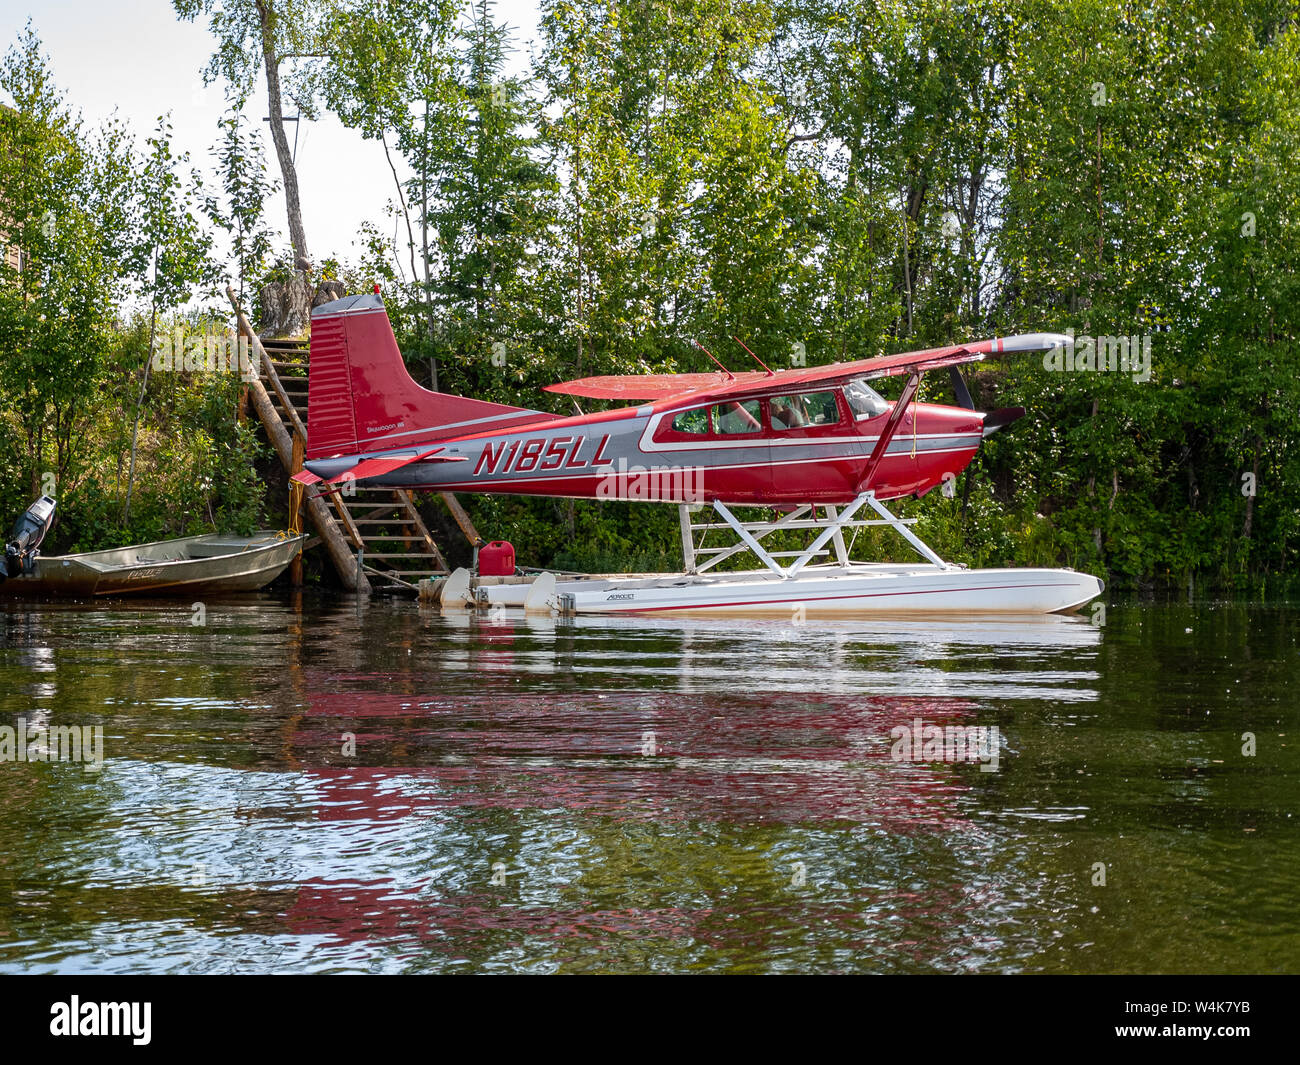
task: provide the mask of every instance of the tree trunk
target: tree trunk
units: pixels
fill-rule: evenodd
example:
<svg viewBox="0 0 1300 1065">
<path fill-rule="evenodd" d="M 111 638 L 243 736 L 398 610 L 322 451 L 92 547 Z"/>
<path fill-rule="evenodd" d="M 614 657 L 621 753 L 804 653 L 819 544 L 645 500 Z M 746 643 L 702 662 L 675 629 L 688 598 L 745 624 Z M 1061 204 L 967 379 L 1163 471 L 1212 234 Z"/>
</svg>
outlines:
<svg viewBox="0 0 1300 1065">
<path fill-rule="evenodd" d="M 256 5 L 261 26 L 262 49 L 267 84 L 271 133 L 283 180 L 290 237 L 294 252 L 296 269 L 303 269 L 310 260 L 303 223 L 296 172 L 285 132 L 278 65 L 279 61 L 275 53 L 272 21 L 274 17 L 266 0 L 257 0 Z"/>
<path fill-rule="evenodd" d="M 421 157 L 421 215 L 423 270 L 424 278 L 423 291 L 429 347 L 430 389 L 435 392 L 439 389 L 437 363 L 433 351 L 435 339 L 434 316 L 431 287 L 431 267 L 429 253 L 428 224 L 428 183 L 429 169 L 428 146 L 429 102 L 427 95 L 424 102 L 423 145 Z"/>
<path fill-rule="evenodd" d="M 910 260 L 909 253 L 909 237 L 908 214 L 906 209 L 903 216 L 903 224 L 904 228 L 902 242 L 904 282 L 906 301 L 907 329 L 907 336 L 911 338 L 913 327 L 913 319 Z"/>
<path fill-rule="evenodd" d="M 582 129 L 579 125 L 575 147 L 575 162 L 573 179 L 576 221 L 577 281 L 577 296 L 576 307 L 578 323 L 577 350 L 577 376 L 581 377 L 583 365 L 583 335 L 584 313 L 583 288 L 583 249 L 581 179 L 581 155 Z"/>
<path fill-rule="evenodd" d="M 1095 546 L 1098 556 L 1102 555 L 1103 550 L 1102 533 L 1100 527 L 1096 526 L 1093 530 L 1093 537 Z M 1095 423 L 1099 410 L 1099 399 L 1095 398 L 1093 400 L 1091 415 L 1091 421 Z M 1088 485 L 1088 493 L 1089 497 L 1095 497 L 1095 473 L 1089 478 Z"/>
<path fill-rule="evenodd" d="M 1243 530 L 1243 539 L 1250 539 L 1252 535 L 1254 500 L 1258 483 L 1260 442 L 1257 436 L 1254 442 L 1254 447 L 1252 467 L 1252 479 L 1251 483 L 1252 491 L 1246 498 L 1246 509 Z"/>
<path fill-rule="evenodd" d="M 157 316 L 156 297 L 153 303 L 148 347 L 146 352 L 144 369 L 142 374 L 140 391 L 133 423 L 130 452 L 130 458 L 125 501 L 122 520 L 124 527 L 129 523 L 129 511 L 131 502 L 137 446 L 139 420 L 147 389 L 154 347 Z M 157 247 L 154 251 L 154 272 L 156 278 L 157 264 Z"/>
</svg>

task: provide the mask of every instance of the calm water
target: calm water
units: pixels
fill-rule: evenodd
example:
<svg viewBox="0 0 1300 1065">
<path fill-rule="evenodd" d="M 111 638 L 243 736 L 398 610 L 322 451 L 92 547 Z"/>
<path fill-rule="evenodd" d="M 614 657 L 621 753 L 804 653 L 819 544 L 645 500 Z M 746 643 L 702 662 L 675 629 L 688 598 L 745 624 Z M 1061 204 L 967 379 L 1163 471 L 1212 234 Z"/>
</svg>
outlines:
<svg viewBox="0 0 1300 1065">
<path fill-rule="evenodd" d="M 0 971 L 334 972 L 559 971 L 1300 972 L 1300 626 L 1295 608 L 1110 605 L 1102 628 L 1083 617 L 1022 622 L 842 621 L 527 620 L 445 615 L 406 601 L 298 600 L 284 593 L 209 604 L 201 627 L 185 603 L 0 608 L 0 726 L 102 725 L 104 764 L 0 762 Z M 895 727 L 998 726 L 997 763 L 894 760 Z"/>
</svg>

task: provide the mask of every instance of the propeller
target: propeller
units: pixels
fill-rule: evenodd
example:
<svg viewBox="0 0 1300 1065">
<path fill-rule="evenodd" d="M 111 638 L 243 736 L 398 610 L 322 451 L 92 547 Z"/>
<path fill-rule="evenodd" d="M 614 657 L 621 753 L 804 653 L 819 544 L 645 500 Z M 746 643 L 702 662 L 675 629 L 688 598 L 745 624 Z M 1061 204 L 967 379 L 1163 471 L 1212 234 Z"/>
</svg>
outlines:
<svg viewBox="0 0 1300 1065">
<path fill-rule="evenodd" d="M 999 429 L 1012 423 L 1022 417 L 1026 412 L 1024 407 L 1017 406 L 1002 408 L 985 414 L 983 424 L 983 437 L 986 438 Z"/>
<path fill-rule="evenodd" d="M 1014 422 L 1025 414 L 1025 408 L 1016 406 L 999 409 L 985 414 L 983 418 L 983 436 L 986 438 L 999 429 Z M 975 406 L 964 378 L 956 364 L 949 367 L 952 386 L 958 404 L 963 408 L 974 411 Z"/>
<path fill-rule="evenodd" d="M 956 364 L 949 367 L 952 387 L 958 403 L 962 407 L 969 410 L 974 410 L 974 404 L 963 376 Z"/>
</svg>

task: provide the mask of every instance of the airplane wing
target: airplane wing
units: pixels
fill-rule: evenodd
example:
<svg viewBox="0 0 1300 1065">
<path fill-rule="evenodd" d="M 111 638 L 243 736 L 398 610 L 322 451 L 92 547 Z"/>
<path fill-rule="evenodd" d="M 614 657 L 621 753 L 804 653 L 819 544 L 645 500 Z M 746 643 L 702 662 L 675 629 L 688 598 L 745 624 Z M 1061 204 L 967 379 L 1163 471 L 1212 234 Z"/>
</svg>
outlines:
<svg viewBox="0 0 1300 1065">
<path fill-rule="evenodd" d="M 663 374 L 592 377 L 545 386 L 546 391 L 590 398 L 635 401 L 650 401 L 705 393 L 734 399 L 752 393 L 767 392 L 774 388 L 793 388 L 833 384 L 853 379 L 869 379 L 930 370 L 980 361 L 990 356 L 1011 353 L 1044 352 L 1069 343 L 1071 338 L 1063 334 L 1037 333 L 987 340 L 829 365 L 789 369 L 770 374 L 750 371 L 727 376 L 721 373 Z"/>
<path fill-rule="evenodd" d="M 422 451 L 414 450 L 361 460 L 356 465 L 329 478 L 326 482 L 331 484 L 338 483 L 346 479 L 359 480 L 380 475 L 416 462 L 455 462 L 468 461 L 467 457 L 461 456 L 438 457 L 437 453 L 443 451 L 441 446 Z M 293 475 L 291 480 L 308 485 L 323 481 L 321 477 L 305 469 Z"/>
<path fill-rule="evenodd" d="M 979 361 L 992 354 L 1046 351 L 1070 343 L 1071 337 L 1045 333 L 993 339 L 962 346 L 899 355 L 830 367 L 835 375 L 820 380 L 832 382 L 859 377 L 872 378 L 907 373 L 909 377 L 884 426 L 859 478 L 857 492 L 867 491 L 899 428 L 909 404 L 915 399 L 923 374 L 930 370 Z M 985 436 L 1024 414 L 1023 408 L 1006 408 L 984 416 Z M 845 375 L 842 371 L 855 366 L 858 371 Z M 874 363 L 863 374 L 862 367 Z"/>
<path fill-rule="evenodd" d="M 1045 352 L 1071 342 L 1071 337 L 1062 334 L 1038 333 L 985 340 L 963 344 L 835 364 L 786 370 L 764 379 L 759 388 L 750 382 L 730 382 L 717 392 L 731 399 L 750 393 L 770 391 L 773 386 L 784 388 L 805 388 L 818 385 L 831 385 L 854 379 L 869 379 L 906 374 L 923 374 L 931 370 L 981 361 L 991 356 L 1013 353 Z"/>
<path fill-rule="evenodd" d="M 573 380 L 545 386 L 544 391 L 587 398 L 636 401 L 656 400 L 703 391 L 715 390 L 743 380 L 757 379 L 766 380 L 769 375 L 759 372 L 746 372 L 729 377 L 721 372 L 700 373 L 597 376 Z"/>
</svg>

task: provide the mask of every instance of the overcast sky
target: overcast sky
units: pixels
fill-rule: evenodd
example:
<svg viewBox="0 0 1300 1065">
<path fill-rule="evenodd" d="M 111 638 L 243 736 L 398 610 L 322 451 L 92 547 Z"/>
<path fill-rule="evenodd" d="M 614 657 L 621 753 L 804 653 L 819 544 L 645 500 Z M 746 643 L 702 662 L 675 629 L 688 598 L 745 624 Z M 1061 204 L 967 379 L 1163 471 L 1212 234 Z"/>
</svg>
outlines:
<svg viewBox="0 0 1300 1065">
<path fill-rule="evenodd" d="M 210 153 L 225 106 L 222 85 L 204 86 L 200 74 L 212 51 L 213 39 L 204 24 L 179 21 L 169 0 L 0 0 L 0 40 L 6 52 L 29 19 L 48 55 L 56 81 L 90 124 L 97 124 L 117 110 L 129 123 L 141 144 L 162 113 L 170 110 L 177 151 L 189 151 L 192 160 L 210 171 Z M 394 192 L 393 180 L 378 142 L 367 142 L 328 115 L 313 123 L 303 122 L 298 136 L 297 167 L 308 243 L 316 263 L 329 256 L 355 259 L 354 239 L 361 221 L 370 220 L 392 232 L 383 208 Z M 495 18 L 512 26 L 513 70 L 525 69 L 538 22 L 536 0 L 495 0 Z M 278 196 L 267 212 L 287 243 L 283 199 Z M 264 87 L 261 95 L 247 107 L 250 117 L 267 115 Z M 261 123 L 270 173 L 279 179 L 273 149 Z M 285 126 L 292 145 L 294 124 Z"/>
</svg>

